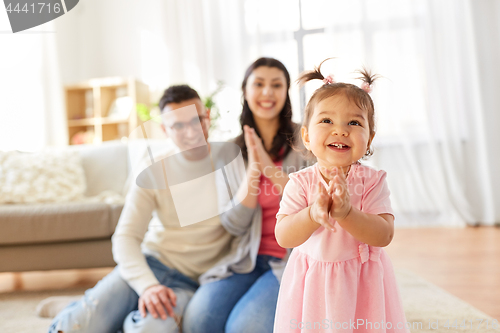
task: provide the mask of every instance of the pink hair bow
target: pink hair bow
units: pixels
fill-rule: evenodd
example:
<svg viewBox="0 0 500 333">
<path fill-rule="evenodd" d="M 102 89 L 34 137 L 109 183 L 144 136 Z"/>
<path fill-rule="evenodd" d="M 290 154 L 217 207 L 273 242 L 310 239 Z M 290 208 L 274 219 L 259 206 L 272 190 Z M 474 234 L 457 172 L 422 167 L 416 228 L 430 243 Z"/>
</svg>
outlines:
<svg viewBox="0 0 500 333">
<path fill-rule="evenodd" d="M 335 82 L 333 79 L 334 78 L 330 75 L 326 76 L 323 80 L 324 84 L 331 84 Z"/>
<path fill-rule="evenodd" d="M 363 82 L 361 86 L 361 89 L 368 93 L 371 93 L 372 89 L 371 84 L 370 86 L 367 82 Z"/>
</svg>

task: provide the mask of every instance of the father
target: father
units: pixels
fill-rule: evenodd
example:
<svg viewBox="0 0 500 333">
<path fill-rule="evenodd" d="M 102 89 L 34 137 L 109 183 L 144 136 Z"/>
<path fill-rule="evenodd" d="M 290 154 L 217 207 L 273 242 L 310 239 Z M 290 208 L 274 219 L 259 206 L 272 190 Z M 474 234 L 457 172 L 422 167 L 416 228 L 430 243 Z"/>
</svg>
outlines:
<svg viewBox="0 0 500 333">
<path fill-rule="evenodd" d="M 118 265 L 93 288 L 86 291 L 82 299 L 69 305 L 57 315 L 49 329 L 49 333 L 64 332 L 116 332 L 122 330 L 126 333 L 145 332 L 178 332 L 179 320 L 188 302 L 198 287 L 198 277 L 228 253 L 233 238 L 221 225 L 218 215 L 193 225 L 183 226 L 175 207 L 175 201 L 168 186 L 147 189 L 134 183 L 127 196 L 125 205 L 112 240 L 114 258 Z M 199 168 L 210 162 L 209 146 L 207 142 L 210 121 L 209 114 L 196 91 L 186 85 L 169 87 L 159 102 L 165 131 L 177 147 L 179 153 L 164 160 L 166 170 L 182 170 L 187 174 L 199 174 Z M 192 203 L 195 211 L 196 203 Z"/>
</svg>

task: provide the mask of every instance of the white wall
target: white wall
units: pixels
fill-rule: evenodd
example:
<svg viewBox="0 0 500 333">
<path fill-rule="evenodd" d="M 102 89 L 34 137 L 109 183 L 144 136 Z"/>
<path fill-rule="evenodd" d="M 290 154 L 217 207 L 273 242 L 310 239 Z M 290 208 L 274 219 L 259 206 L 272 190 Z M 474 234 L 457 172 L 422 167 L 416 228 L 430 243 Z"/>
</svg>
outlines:
<svg viewBox="0 0 500 333">
<path fill-rule="evenodd" d="M 147 18 L 147 14 L 152 15 L 156 12 L 147 13 L 141 8 L 134 8 L 139 6 L 141 2 L 133 1 L 125 1 L 126 5 L 110 0 L 106 1 L 89 0 L 80 2 L 72 11 L 56 20 L 56 27 L 62 79 L 64 85 L 96 77 L 111 76 L 140 76 L 140 63 L 138 58 L 140 41 L 136 27 L 138 22 L 155 22 L 154 17 Z"/>
<path fill-rule="evenodd" d="M 153 89 L 159 91 L 174 83 L 189 83 L 205 94 L 212 90 L 217 79 L 222 79 L 230 86 L 239 86 L 248 62 L 253 56 L 238 46 L 244 45 L 241 36 L 241 20 L 234 17 L 220 17 L 220 6 L 225 6 L 229 3 L 237 7 L 241 6 L 242 2 L 187 0 L 183 1 L 163 0 L 128 1 L 118 0 L 86 0 L 80 2 L 73 10 L 56 21 L 56 25 L 62 77 L 63 84 L 68 84 L 95 77 L 112 76 L 133 76 L 149 84 Z"/>
</svg>

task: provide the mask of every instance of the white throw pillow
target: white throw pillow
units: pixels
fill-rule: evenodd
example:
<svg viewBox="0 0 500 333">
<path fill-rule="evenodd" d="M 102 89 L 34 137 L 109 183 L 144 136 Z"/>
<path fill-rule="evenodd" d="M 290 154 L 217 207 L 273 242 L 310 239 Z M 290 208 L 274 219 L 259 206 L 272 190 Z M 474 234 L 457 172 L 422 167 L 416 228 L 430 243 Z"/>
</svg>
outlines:
<svg viewBox="0 0 500 333">
<path fill-rule="evenodd" d="M 29 203 L 69 201 L 81 199 L 86 189 L 86 183 L 85 174 L 82 166 L 80 154 L 74 151 L 66 151 L 48 150 L 37 153 L 0 152 L 0 203 Z"/>
<path fill-rule="evenodd" d="M 127 158 L 127 146 L 119 141 L 111 141 L 96 145 L 81 145 L 71 146 L 69 150 L 78 151 L 81 157 L 86 179 L 87 187 L 85 194 L 87 196 L 95 196 L 106 190 L 110 190 L 121 194 L 128 175 Z"/>
</svg>

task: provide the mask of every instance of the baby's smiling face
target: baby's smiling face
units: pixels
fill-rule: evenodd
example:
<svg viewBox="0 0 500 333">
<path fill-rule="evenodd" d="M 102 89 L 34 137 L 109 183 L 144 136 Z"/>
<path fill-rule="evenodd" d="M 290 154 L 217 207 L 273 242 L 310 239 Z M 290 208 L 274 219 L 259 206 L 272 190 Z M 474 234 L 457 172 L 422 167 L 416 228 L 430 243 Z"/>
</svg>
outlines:
<svg viewBox="0 0 500 333">
<path fill-rule="evenodd" d="M 350 101 L 342 94 L 338 94 L 319 101 L 316 105 L 308 127 L 302 126 L 302 138 L 307 149 L 311 150 L 316 157 L 320 166 L 330 169 L 333 167 L 341 167 L 345 170 L 352 164 L 362 158 L 365 154 L 371 142 L 370 131 L 368 119 L 368 112 L 359 108 L 356 104 Z"/>
</svg>

